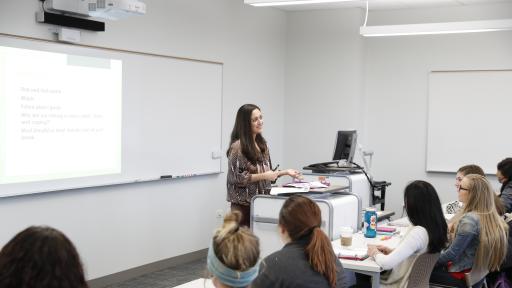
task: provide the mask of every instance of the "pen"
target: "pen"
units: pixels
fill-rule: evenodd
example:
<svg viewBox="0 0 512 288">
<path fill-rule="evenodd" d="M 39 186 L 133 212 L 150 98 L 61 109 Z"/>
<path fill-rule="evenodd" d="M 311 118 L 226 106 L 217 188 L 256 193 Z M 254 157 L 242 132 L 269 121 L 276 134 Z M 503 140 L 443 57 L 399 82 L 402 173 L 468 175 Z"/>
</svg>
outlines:
<svg viewBox="0 0 512 288">
<path fill-rule="evenodd" d="M 272 171 L 276 171 L 278 169 L 280 165 L 279 164 L 273 169 L 272 170 Z"/>
</svg>

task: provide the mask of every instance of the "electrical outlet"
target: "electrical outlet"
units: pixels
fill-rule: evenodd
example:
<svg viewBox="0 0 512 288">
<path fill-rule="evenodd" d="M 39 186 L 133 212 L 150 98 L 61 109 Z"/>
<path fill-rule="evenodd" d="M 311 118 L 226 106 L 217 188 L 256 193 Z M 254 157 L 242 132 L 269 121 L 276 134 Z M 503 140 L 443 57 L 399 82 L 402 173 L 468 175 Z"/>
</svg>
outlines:
<svg viewBox="0 0 512 288">
<path fill-rule="evenodd" d="M 217 211 L 216 209 L 216 218 L 220 219 L 223 218 L 224 214 L 224 211 L 222 209 L 218 209 Z"/>
</svg>

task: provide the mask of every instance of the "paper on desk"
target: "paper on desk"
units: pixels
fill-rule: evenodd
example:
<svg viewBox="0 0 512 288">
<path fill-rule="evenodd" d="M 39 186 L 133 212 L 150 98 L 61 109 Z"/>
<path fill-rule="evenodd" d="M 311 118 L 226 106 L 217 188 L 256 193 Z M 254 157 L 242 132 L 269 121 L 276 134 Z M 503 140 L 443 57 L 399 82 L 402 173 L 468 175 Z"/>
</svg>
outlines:
<svg viewBox="0 0 512 288">
<path fill-rule="evenodd" d="M 340 247 L 333 247 L 333 249 L 335 253 L 338 257 L 343 257 L 360 258 L 362 259 L 367 257 L 367 249 L 361 248 L 352 249 Z"/>
<path fill-rule="evenodd" d="M 305 187 L 300 188 L 292 187 L 272 187 L 270 193 L 270 195 L 272 195 L 286 194 L 293 193 L 302 193 L 309 192 L 309 188 Z"/>
<path fill-rule="evenodd" d="M 389 226 L 406 227 L 410 226 L 411 224 L 408 218 L 407 217 L 403 217 L 392 221 L 388 223 Z"/>
<path fill-rule="evenodd" d="M 285 187 L 306 188 L 310 189 L 323 188 L 327 188 L 328 186 L 318 181 L 313 181 L 311 182 L 294 182 L 283 185 Z"/>
</svg>

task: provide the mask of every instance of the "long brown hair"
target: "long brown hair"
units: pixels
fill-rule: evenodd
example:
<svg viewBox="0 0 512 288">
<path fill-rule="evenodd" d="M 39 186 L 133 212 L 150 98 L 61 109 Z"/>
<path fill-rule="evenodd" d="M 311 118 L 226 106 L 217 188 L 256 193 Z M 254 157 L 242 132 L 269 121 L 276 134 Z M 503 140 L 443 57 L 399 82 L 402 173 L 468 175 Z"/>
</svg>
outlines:
<svg viewBox="0 0 512 288">
<path fill-rule="evenodd" d="M 320 229 L 321 221 L 321 213 L 320 209 L 316 203 L 307 197 L 298 195 L 295 195 L 288 198 L 283 205 L 280 211 L 279 218 L 279 224 L 286 230 L 292 241 L 307 237 L 311 238 L 305 249 L 305 253 L 312 268 L 326 278 L 331 287 L 336 287 L 336 257 L 332 248 L 332 244 L 326 234 Z"/>
<path fill-rule="evenodd" d="M 53 228 L 44 226 L 32 226 L 19 233 L 4 246 L 0 253 L 0 287 L 5 288 L 67 288 L 71 287 L 80 288 L 84 288 L 88 287 L 85 279 L 81 262 L 78 254 L 72 242 L 61 232 Z"/>
<path fill-rule="evenodd" d="M 257 264 L 260 255 L 259 242 L 258 238 L 246 227 L 240 227 L 240 221 L 242 216 L 239 211 L 233 211 L 225 215 L 223 226 L 216 230 L 213 239 L 213 247 L 216 257 L 227 267 L 239 271 L 245 271 L 251 268 Z"/>
<path fill-rule="evenodd" d="M 259 107 L 253 104 L 243 104 L 238 110 L 234 126 L 231 135 L 229 147 L 226 153 L 227 157 L 229 157 L 232 144 L 238 140 L 240 141 L 241 150 L 243 154 L 251 163 L 256 164 L 261 155 L 265 155 L 267 148 L 266 141 L 261 134 L 257 134 L 255 139 L 253 139 L 251 120 L 252 113 L 255 109 L 262 111 Z M 256 140 L 256 146 L 254 143 Z"/>
<path fill-rule="evenodd" d="M 480 175 L 474 174 L 470 174 L 463 177 L 469 181 L 467 188 L 468 194 L 468 199 L 464 206 L 462 213 L 464 214 L 472 212 L 479 216 L 480 228 L 479 244 L 474 262 L 474 267 L 479 268 L 488 268 L 490 272 L 498 270 L 505 257 L 507 247 L 508 233 L 508 226 L 498 213 L 495 206 L 495 196 L 492 187 L 486 178 Z"/>
</svg>

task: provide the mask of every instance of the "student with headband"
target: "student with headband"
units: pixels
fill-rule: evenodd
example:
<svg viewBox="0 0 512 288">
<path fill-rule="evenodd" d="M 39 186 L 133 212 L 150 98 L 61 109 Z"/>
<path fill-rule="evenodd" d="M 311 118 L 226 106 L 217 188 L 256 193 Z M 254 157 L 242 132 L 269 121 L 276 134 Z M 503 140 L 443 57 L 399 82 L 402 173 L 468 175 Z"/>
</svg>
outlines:
<svg viewBox="0 0 512 288">
<path fill-rule="evenodd" d="M 293 287 L 298 288 L 333 288 L 346 287 L 343 268 L 340 262 L 335 255 L 330 240 L 320 227 L 321 223 L 321 211 L 317 204 L 308 197 L 296 195 L 288 198 L 281 209 L 279 215 L 279 229 L 280 235 L 285 245 L 282 249 L 265 258 L 260 266 L 260 274 L 253 282 L 251 287 L 256 288 L 272 287 L 277 288 Z"/>
<path fill-rule="evenodd" d="M 258 274 L 258 264 L 260 252 L 258 239 L 247 227 L 240 227 L 241 213 L 238 211 L 233 211 L 225 216 L 223 226 L 216 230 L 209 248 L 207 259 L 207 268 L 213 277 L 212 282 L 216 288 L 244 287 L 248 287 Z"/>
</svg>

